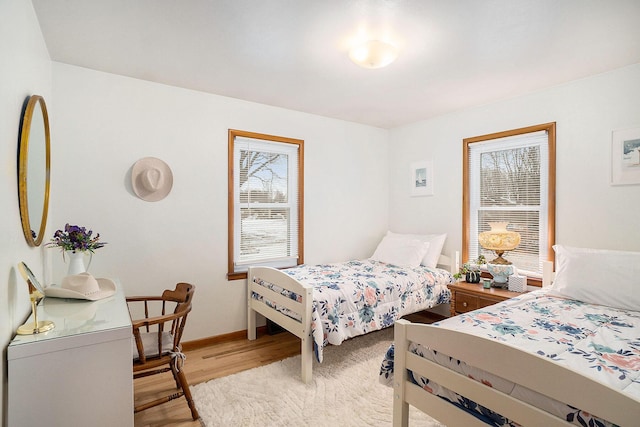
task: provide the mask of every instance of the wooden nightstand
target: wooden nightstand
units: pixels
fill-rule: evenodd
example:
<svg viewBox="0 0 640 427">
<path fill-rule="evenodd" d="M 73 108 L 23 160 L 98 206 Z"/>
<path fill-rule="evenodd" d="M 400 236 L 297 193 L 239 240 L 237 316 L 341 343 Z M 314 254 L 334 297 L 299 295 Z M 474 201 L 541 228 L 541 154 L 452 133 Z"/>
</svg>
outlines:
<svg viewBox="0 0 640 427">
<path fill-rule="evenodd" d="M 516 297 L 523 294 L 519 293 L 497 288 L 484 289 L 481 283 L 476 283 L 458 282 L 447 286 L 452 291 L 451 302 L 451 316 L 471 311 L 480 308 L 492 305 L 510 298 Z"/>
</svg>

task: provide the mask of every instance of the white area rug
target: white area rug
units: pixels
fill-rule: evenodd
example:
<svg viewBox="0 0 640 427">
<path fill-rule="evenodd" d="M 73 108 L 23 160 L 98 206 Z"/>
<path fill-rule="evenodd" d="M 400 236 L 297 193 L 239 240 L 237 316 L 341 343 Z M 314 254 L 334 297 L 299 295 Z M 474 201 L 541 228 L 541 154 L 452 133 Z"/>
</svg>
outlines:
<svg viewBox="0 0 640 427">
<path fill-rule="evenodd" d="M 349 340 L 338 346 L 330 346 L 325 349 L 323 364 L 314 363 L 312 380 L 308 385 L 300 381 L 300 355 L 254 369 L 193 386 L 192 391 L 197 408 L 206 427 L 228 426 L 332 426 L 392 426 L 392 388 L 383 385 L 378 382 L 379 368 L 385 353 L 393 338 L 392 328 Z M 442 425 L 414 408 L 410 408 L 410 426 L 433 427 Z"/>
</svg>

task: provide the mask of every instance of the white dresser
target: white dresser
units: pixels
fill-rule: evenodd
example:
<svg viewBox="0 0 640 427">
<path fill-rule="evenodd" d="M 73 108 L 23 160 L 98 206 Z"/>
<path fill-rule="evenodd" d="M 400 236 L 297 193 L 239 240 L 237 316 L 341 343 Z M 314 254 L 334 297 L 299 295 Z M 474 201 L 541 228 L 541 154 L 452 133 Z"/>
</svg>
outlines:
<svg viewBox="0 0 640 427">
<path fill-rule="evenodd" d="M 133 426 L 132 334 L 130 318 L 122 288 L 118 282 L 116 295 L 94 302 L 69 299 L 46 298 L 38 305 L 38 320 L 51 320 L 56 324 L 53 330 L 35 335 L 17 335 L 7 348 L 8 370 L 8 425 L 12 427 L 54 426 L 77 427 L 95 426 L 122 427 Z"/>
</svg>

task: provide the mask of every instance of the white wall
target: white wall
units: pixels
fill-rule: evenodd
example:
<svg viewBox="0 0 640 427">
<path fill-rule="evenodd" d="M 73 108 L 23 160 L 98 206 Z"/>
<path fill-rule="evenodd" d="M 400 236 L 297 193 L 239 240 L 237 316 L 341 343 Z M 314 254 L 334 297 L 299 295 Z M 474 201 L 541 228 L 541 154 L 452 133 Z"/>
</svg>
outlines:
<svg viewBox="0 0 640 427">
<path fill-rule="evenodd" d="M 5 347 L 29 311 L 26 287 L 16 272 L 17 262 L 25 260 L 39 277 L 44 277 L 50 261 L 55 282 L 66 273 L 58 251 L 28 247 L 22 235 L 18 207 L 16 158 L 20 111 L 25 98 L 32 94 L 44 95 L 49 108 L 52 136 L 52 187 L 48 237 L 67 222 L 90 226 L 110 244 L 96 253 L 91 270 L 97 276 L 118 277 L 129 295 L 156 293 L 180 280 L 198 285 L 194 310 L 185 338 L 189 340 L 245 329 L 245 281 L 226 281 L 227 215 L 227 128 L 232 128 L 305 139 L 305 256 L 309 264 L 369 256 L 387 227 L 397 231 L 449 232 L 445 252 L 461 247 L 462 138 L 553 121 L 557 121 L 557 242 L 574 245 L 639 250 L 637 214 L 640 209 L 640 186 L 612 187 L 608 183 L 611 131 L 640 125 L 640 64 L 519 98 L 455 113 L 389 131 L 118 76 L 50 62 L 32 5 L 24 0 L 1 0 L 0 5 L 0 168 L 0 213 L 0 269 L 0 337 Z M 174 174 L 174 189 L 166 199 L 153 204 L 134 197 L 129 182 L 130 168 L 138 158 L 156 155 L 170 164 Z M 409 163 L 429 159 L 435 162 L 435 197 L 409 198 Z M 6 410 L 6 370 L 2 369 L 3 415 Z"/>
<path fill-rule="evenodd" d="M 464 138 L 555 121 L 557 125 L 556 243 L 576 246 L 628 250 L 640 250 L 638 215 L 640 211 L 640 186 L 609 186 L 611 136 L 613 130 L 640 126 L 640 63 L 608 73 L 587 78 L 522 97 L 450 114 L 391 130 L 390 135 L 390 228 L 397 231 L 447 231 L 449 236 L 444 249 L 449 252 L 461 248 L 462 190 L 462 142 Z M 411 198 L 409 194 L 408 175 L 411 161 L 434 159 L 435 167 L 435 196 Z"/>
<path fill-rule="evenodd" d="M 51 62 L 31 2 L 22 0 L 1 0 L 0 5 L 0 183 L 0 270 L 0 343 L 3 350 L 3 360 L 6 360 L 6 348 L 18 326 L 23 323 L 30 311 L 27 287 L 17 271 L 17 264 L 21 261 L 26 262 L 37 276 L 42 277 L 44 268 L 41 248 L 30 248 L 23 237 L 20 218 L 17 185 L 17 150 L 20 121 L 23 104 L 28 95 L 38 94 L 44 96 L 48 108 L 52 107 L 51 90 Z M 0 420 L 6 420 L 6 405 L 7 379 L 5 362 L 2 369 L 2 387 L 1 392 L 3 405 L 0 409 Z"/>
<path fill-rule="evenodd" d="M 227 129 L 232 128 L 305 140 L 305 261 L 309 263 L 326 262 L 369 256 L 388 226 L 388 131 L 258 104 L 148 82 L 53 62 L 53 90 L 57 106 L 51 117 L 56 129 L 52 160 L 52 214 L 50 234 L 68 222 L 93 228 L 109 245 L 96 251 L 90 271 L 95 275 L 118 277 L 128 295 L 156 294 L 182 280 L 197 285 L 194 307 L 185 335 L 186 341 L 246 329 L 246 280 L 227 281 Z M 140 200 L 131 192 L 130 170 L 135 161 L 146 156 L 159 157 L 169 164 L 174 174 L 174 186 L 167 199 L 151 203 Z M 60 253 L 51 249 L 54 281 L 66 274 Z"/>
</svg>

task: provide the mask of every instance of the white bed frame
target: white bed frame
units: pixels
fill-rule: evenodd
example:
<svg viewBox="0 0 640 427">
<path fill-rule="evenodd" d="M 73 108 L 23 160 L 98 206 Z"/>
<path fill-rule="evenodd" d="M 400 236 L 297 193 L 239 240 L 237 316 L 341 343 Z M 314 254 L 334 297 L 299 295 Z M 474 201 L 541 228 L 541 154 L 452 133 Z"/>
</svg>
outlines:
<svg viewBox="0 0 640 427">
<path fill-rule="evenodd" d="M 393 427 L 408 427 L 408 412 L 411 405 L 450 427 L 459 426 L 487 426 L 482 421 L 445 400 L 422 389 L 408 379 L 407 369 L 439 384 L 524 426 L 569 426 L 573 424 L 476 381 L 407 351 L 411 342 L 420 344 L 516 383 L 609 421 L 621 426 L 637 426 L 640 422 L 640 401 L 587 377 L 571 369 L 561 367 L 544 357 L 522 351 L 496 341 L 425 324 L 413 324 L 402 319 L 395 323 L 395 330 Z M 549 284 L 553 276 L 546 265 L 544 277 L 545 285 Z"/>
<path fill-rule="evenodd" d="M 256 340 L 257 313 L 274 322 L 301 339 L 301 380 L 306 383 L 310 382 L 312 377 L 313 349 L 313 340 L 311 334 L 311 321 L 313 298 L 313 287 L 300 282 L 279 270 L 269 267 L 250 267 L 248 272 L 247 285 L 248 321 L 247 331 L 248 340 Z M 295 301 L 256 283 L 253 278 L 260 279 L 297 294 L 301 296 L 301 301 Z M 452 257 L 441 255 L 438 262 L 439 266 L 455 273 L 459 267 L 459 253 L 455 251 Z M 252 292 L 257 294 L 281 307 L 285 307 L 298 315 L 301 321 L 299 321 L 281 313 L 258 299 L 252 297 Z"/>
</svg>

